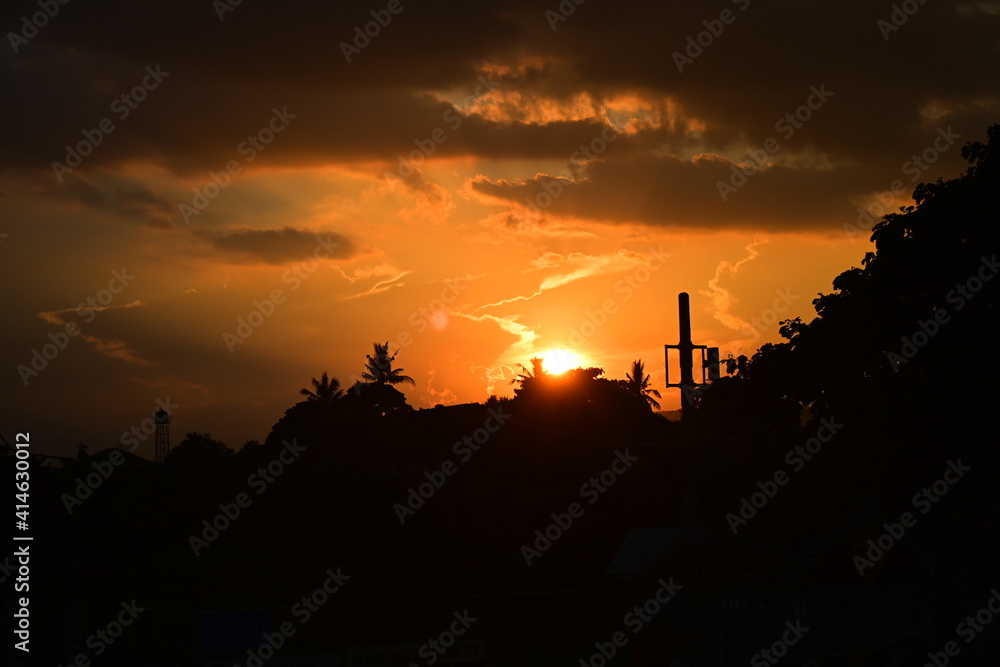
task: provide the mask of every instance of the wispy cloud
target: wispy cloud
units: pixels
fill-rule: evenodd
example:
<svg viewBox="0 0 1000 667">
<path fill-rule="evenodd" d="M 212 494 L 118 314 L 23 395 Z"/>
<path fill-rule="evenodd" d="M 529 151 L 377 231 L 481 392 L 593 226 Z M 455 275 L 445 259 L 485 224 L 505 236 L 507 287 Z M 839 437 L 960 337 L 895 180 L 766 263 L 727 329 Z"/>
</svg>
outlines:
<svg viewBox="0 0 1000 667">
<path fill-rule="evenodd" d="M 398 282 L 407 275 L 414 272 L 410 270 L 405 270 L 392 278 L 378 282 L 368 289 L 357 293 L 341 297 L 340 300 L 344 301 L 357 299 L 382 293 L 394 288 L 401 287 L 406 283 Z"/>
<path fill-rule="evenodd" d="M 109 310 L 118 309 L 124 309 L 144 306 L 145 304 L 137 299 L 129 303 L 121 305 L 95 306 L 80 306 L 82 307 L 39 312 L 38 317 L 51 324 L 58 325 L 66 324 L 68 320 L 65 316 L 75 314 L 82 317 L 84 313 L 98 313 Z"/>
<path fill-rule="evenodd" d="M 746 264 L 758 258 L 760 254 L 757 248 L 768 243 L 766 239 L 756 238 L 745 248 L 749 255 L 733 264 L 725 260 L 720 261 L 716 269 L 715 277 L 708 282 L 708 290 L 699 290 L 702 294 L 711 298 L 714 309 L 713 317 L 725 326 L 736 331 L 745 332 L 751 329 L 749 322 L 731 312 L 739 301 L 728 288 L 722 286 L 722 283 L 735 280 L 737 275 Z"/>
<path fill-rule="evenodd" d="M 103 337 L 88 332 L 85 325 L 80 327 L 78 335 L 85 341 L 91 344 L 101 354 L 133 364 L 146 367 L 154 365 L 152 361 L 143 358 L 129 346 L 127 342 L 115 338 Z M 38 312 L 38 318 L 57 326 L 67 324 L 69 315 L 77 315 L 83 317 L 85 313 L 98 313 L 111 310 L 121 310 L 142 307 L 146 305 L 140 301 L 136 300 L 124 305 L 93 306 Z"/>
</svg>

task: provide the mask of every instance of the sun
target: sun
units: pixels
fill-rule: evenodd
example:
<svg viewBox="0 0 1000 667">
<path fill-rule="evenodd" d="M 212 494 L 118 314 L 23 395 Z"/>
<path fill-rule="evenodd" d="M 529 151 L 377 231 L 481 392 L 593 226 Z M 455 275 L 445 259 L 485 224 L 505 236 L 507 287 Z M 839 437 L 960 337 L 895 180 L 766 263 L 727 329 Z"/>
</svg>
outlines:
<svg viewBox="0 0 1000 667">
<path fill-rule="evenodd" d="M 568 370 L 584 366 L 585 362 L 584 358 L 576 352 L 562 348 L 557 348 L 544 351 L 536 355 L 542 358 L 544 371 L 553 374 L 560 374 Z"/>
</svg>

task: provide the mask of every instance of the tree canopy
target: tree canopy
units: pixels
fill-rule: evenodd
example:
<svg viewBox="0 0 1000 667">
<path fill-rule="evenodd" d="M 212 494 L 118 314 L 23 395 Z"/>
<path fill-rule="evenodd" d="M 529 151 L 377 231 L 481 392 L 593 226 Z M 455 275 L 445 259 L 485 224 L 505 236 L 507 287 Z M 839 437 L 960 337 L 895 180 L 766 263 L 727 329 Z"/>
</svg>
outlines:
<svg viewBox="0 0 1000 667">
<path fill-rule="evenodd" d="M 915 204 L 885 216 L 872 229 L 873 252 L 866 252 L 859 267 L 852 267 L 833 279 L 834 291 L 812 300 L 817 316 L 807 323 L 800 318 L 784 321 L 779 331 L 785 342 L 765 345 L 751 358 L 744 375 L 755 391 L 792 400 L 820 414 L 836 414 L 848 419 L 868 420 L 875 410 L 927 420 L 929 406 L 954 405 L 955 389 L 960 386 L 965 404 L 984 395 L 990 380 L 971 360 L 986 353 L 995 336 L 998 209 L 997 194 L 1000 190 L 1000 124 L 988 128 L 988 143 L 973 142 L 964 147 L 961 155 L 972 164 L 961 177 L 917 185 L 913 193 Z"/>
</svg>

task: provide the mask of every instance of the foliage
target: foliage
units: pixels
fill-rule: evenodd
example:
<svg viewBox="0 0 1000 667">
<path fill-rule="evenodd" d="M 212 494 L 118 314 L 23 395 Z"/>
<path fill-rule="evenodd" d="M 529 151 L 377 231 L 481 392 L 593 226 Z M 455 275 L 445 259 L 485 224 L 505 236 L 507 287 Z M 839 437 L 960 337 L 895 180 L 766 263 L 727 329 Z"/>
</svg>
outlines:
<svg viewBox="0 0 1000 667">
<path fill-rule="evenodd" d="M 876 251 L 865 253 L 861 268 L 852 267 L 833 279 L 834 293 L 819 295 L 813 302 L 817 315 L 809 324 L 799 319 L 783 321 L 780 332 L 787 342 L 763 346 L 752 358 L 745 376 L 757 389 L 813 406 L 819 414 L 867 413 L 874 404 L 919 412 L 913 406 L 924 404 L 933 396 L 943 397 L 959 379 L 968 393 L 986 389 L 986 375 L 974 372 L 968 363 L 970 354 L 991 348 L 996 311 L 995 283 L 986 279 L 998 245 L 998 205 L 996 195 L 1000 188 L 1000 124 L 988 129 L 988 145 L 977 142 L 967 145 L 961 153 L 973 165 L 959 178 L 917 185 L 913 195 L 916 204 L 884 216 L 871 232 Z M 981 284 L 981 292 L 970 294 L 968 287 Z"/>
<path fill-rule="evenodd" d="M 340 383 L 336 378 L 330 379 L 324 370 L 321 379 L 312 378 L 312 383 L 313 389 L 303 388 L 300 390 L 300 394 L 307 397 L 308 401 L 316 402 L 326 404 L 330 404 L 337 400 L 343 396 L 343 392 L 340 388 Z"/>
<path fill-rule="evenodd" d="M 181 442 L 168 453 L 165 463 L 177 466 L 193 477 L 208 477 L 220 474 L 229 469 L 232 463 L 235 452 L 221 441 L 214 438 L 208 433 L 189 432 Z"/>
<path fill-rule="evenodd" d="M 393 385 L 405 382 L 415 385 L 414 378 L 402 374 L 403 369 L 392 369 L 392 363 L 397 356 L 398 351 L 390 356 L 388 352 L 389 342 L 383 344 L 373 343 L 374 355 L 366 355 L 367 362 L 362 377 L 369 383 L 381 385 L 389 384 Z"/>
<path fill-rule="evenodd" d="M 404 394 L 388 384 L 381 383 L 357 384 L 354 390 L 348 393 L 343 400 L 346 414 L 362 417 L 381 417 L 411 412 L 413 409 L 407 402 Z"/>
<path fill-rule="evenodd" d="M 518 364 L 523 371 L 510 381 L 510 384 L 518 384 L 523 387 L 525 381 L 530 379 L 541 378 L 546 375 L 546 371 L 544 370 L 543 359 L 539 357 L 532 357 L 529 361 L 531 364 L 531 371 L 522 364 Z"/>
<path fill-rule="evenodd" d="M 661 398 L 659 391 L 650 387 L 650 376 L 645 374 L 644 364 L 640 358 L 632 363 L 631 372 L 626 374 L 627 379 L 624 383 L 625 389 L 631 394 L 643 399 L 649 406 L 651 410 L 660 408 L 660 404 L 652 397 Z"/>
</svg>

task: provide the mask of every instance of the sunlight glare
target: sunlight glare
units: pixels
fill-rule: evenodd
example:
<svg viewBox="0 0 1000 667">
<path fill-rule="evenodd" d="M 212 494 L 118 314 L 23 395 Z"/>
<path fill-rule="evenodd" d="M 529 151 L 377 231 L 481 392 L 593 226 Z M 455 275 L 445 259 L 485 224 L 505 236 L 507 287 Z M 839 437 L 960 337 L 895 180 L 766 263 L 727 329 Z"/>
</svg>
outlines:
<svg viewBox="0 0 1000 667">
<path fill-rule="evenodd" d="M 546 372 L 554 374 L 559 374 L 571 369 L 585 366 L 584 358 L 576 352 L 562 348 L 557 348 L 542 352 L 538 355 L 543 359 L 543 368 Z"/>
</svg>

